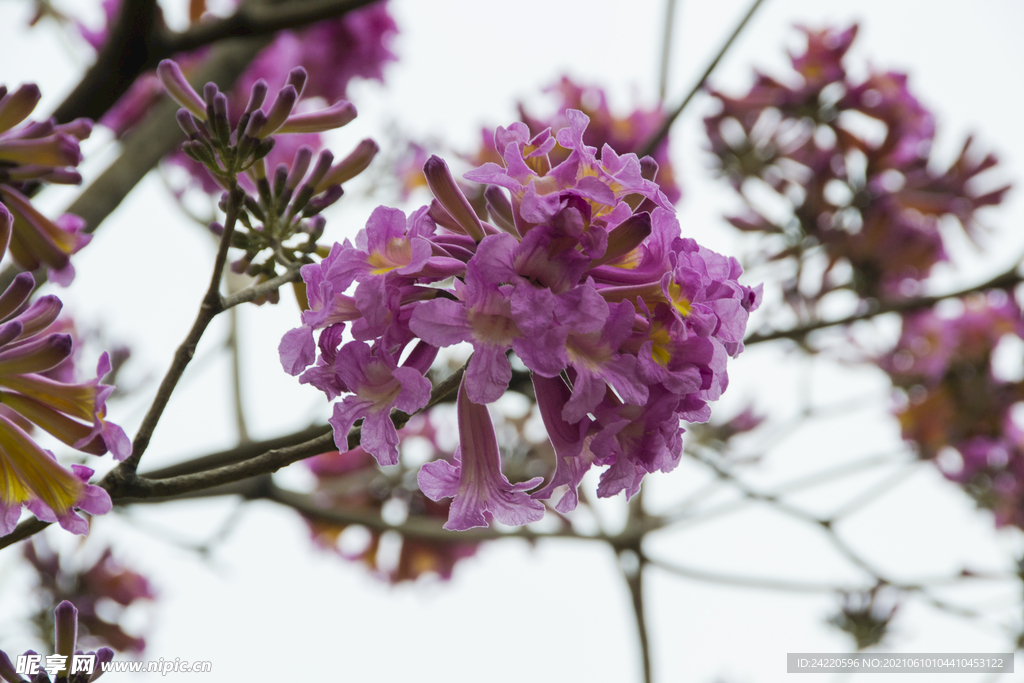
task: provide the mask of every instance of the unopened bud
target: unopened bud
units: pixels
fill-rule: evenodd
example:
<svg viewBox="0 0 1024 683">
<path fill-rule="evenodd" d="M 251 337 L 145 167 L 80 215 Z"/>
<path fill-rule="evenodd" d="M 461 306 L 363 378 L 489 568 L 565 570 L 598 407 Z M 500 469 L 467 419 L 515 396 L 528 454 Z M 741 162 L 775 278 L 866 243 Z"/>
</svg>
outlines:
<svg viewBox="0 0 1024 683">
<path fill-rule="evenodd" d="M 303 67 L 299 66 L 290 71 L 287 81 L 287 85 L 291 85 L 295 89 L 297 97 L 300 97 L 304 89 L 308 74 Z"/>
<path fill-rule="evenodd" d="M 64 666 L 59 670 L 66 673 L 71 657 L 75 651 L 77 638 L 78 620 L 78 611 L 72 603 L 66 600 L 58 605 L 55 611 L 55 647 L 56 653 L 66 658 Z"/>
<path fill-rule="evenodd" d="M 283 125 L 290 115 L 297 101 L 298 97 L 297 90 L 291 85 L 287 85 L 278 94 L 267 116 L 267 122 L 256 136 L 262 139 L 267 137 L 275 132 Z"/>
<path fill-rule="evenodd" d="M 251 113 L 261 108 L 265 100 L 268 90 L 268 83 L 262 78 L 256 81 L 253 85 L 250 92 L 250 97 L 246 107 L 243 113 Z"/>
<path fill-rule="evenodd" d="M 354 150 L 337 164 L 333 166 L 320 182 L 315 186 L 316 193 L 320 193 L 330 186 L 342 184 L 363 172 L 369 165 L 379 151 L 379 147 L 376 142 L 368 138 L 360 142 Z"/>
<path fill-rule="evenodd" d="M 478 242 L 486 235 L 482 224 L 463 193 L 456 183 L 446 163 L 439 157 L 433 154 L 424 165 L 423 171 L 428 185 L 438 201 L 465 232 Z"/>
<path fill-rule="evenodd" d="M 183 108 L 178 110 L 176 114 L 176 120 L 181 128 L 189 138 L 198 138 L 200 134 L 198 127 L 193 116 L 188 110 Z"/>
<path fill-rule="evenodd" d="M 316 133 L 339 128 L 346 125 L 356 118 L 357 114 L 355 107 L 349 102 L 342 100 L 331 107 L 319 111 L 296 114 L 289 117 L 277 132 L 282 133 Z"/>
<path fill-rule="evenodd" d="M 157 74 L 164 88 L 170 97 L 181 106 L 187 109 L 200 120 L 206 120 L 206 106 L 204 101 L 186 80 L 179 66 L 173 60 L 162 60 L 158 66 Z"/>
</svg>

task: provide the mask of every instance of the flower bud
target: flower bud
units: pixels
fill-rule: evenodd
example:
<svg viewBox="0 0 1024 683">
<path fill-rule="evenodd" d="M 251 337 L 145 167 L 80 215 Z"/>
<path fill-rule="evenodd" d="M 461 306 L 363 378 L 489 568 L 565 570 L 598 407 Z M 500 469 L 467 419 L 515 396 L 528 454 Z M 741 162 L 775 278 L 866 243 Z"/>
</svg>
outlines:
<svg viewBox="0 0 1024 683">
<path fill-rule="evenodd" d="M 377 143 L 371 139 L 367 138 L 360 142 L 350 154 L 333 167 L 316 186 L 316 192 L 318 193 L 333 185 L 343 184 L 361 173 L 368 167 L 380 149 Z"/>
<path fill-rule="evenodd" d="M 423 171 L 429 187 L 439 202 L 453 219 L 462 227 L 465 232 L 478 242 L 485 236 L 483 225 L 470 205 L 468 200 L 457 185 L 447 165 L 440 157 L 433 155 L 425 163 Z"/>
<path fill-rule="evenodd" d="M 5 94 L 0 99 L 0 133 L 9 130 L 25 120 L 39 102 L 41 95 L 39 88 L 34 84 L 27 84 L 21 86 L 15 93 Z"/>
<path fill-rule="evenodd" d="M 66 672 L 71 658 L 75 651 L 78 625 L 78 611 L 71 602 L 64 600 L 57 607 L 54 614 L 55 618 L 55 647 L 56 653 L 66 658 L 64 665 L 59 672 Z"/>
<path fill-rule="evenodd" d="M 206 106 L 202 99 L 191 86 L 185 78 L 179 66 L 172 60 L 166 59 L 161 61 L 157 69 L 157 74 L 164 88 L 170 97 L 181 106 L 187 109 L 200 120 L 206 120 Z"/>
<path fill-rule="evenodd" d="M 355 107 L 349 102 L 342 100 L 330 107 L 319 111 L 291 115 L 277 133 L 315 133 L 339 128 L 346 125 L 356 118 L 357 114 Z"/>
<path fill-rule="evenodd" d="M 296 89 L 291 85 L 287 85 L 278 94 L 267 116 L 267 121 L 256 137 L 263 139 L 277 131 L 285 122 L 291 113 L 298 99 L 298 94 Z"/>
<path fill-rule="evenodd" d="M 176 120 L 181 128 L 189 138 L 197 138 L 200 134 L 198 127 L 192 114 L 186 109 L 179 109 L 176 115 Z"/>
<path fill-rule="evenodd" d="M 261 108 L 265 100 L 268 90 L 268 83 L 262 78 L 256 81 L 251 88 L 249 101 L 243 113 L 252 113 Z"/>
<path fill-rule="evenodd" d="M 287 177 L 286 186 L 290 190 L 294 191 L 305 176 L 309 168 L 312 158 L 313 151 L 311 147 L 304 145 L 296 152 L 292 165 Z"/>
<path fill-rule="evenodd" d="M 299 66 L 290 71 L 286 84 L 294 87 L 297 97 L 301 97 L 308 75 L 306 71 L 303 67 Z"/>
</svg>

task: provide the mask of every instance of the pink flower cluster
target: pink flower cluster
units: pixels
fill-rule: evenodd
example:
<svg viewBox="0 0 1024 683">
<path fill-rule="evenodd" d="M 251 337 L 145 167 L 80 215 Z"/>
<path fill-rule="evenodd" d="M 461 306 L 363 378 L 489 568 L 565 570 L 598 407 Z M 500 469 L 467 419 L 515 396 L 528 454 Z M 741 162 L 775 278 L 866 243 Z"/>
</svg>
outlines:
<svg viewBox="0 0 1024 683">
<path fill-rule="evenodd" d="M 895 349 L 880 360 L 881 367 L 890 373 L 894 383 L 906 392 L 898 413 L 904 437 L 916 443 L 923 458 L 938 458 L 946 477 L 962 484 L 981 506 L 994 511 L 999 525 L 1013 524 L 1024 528 L 1024 382 L 1001 379 L 992 364 L 995 350 L 1004 338 L 1024 339 L 1024 322 L 1019 304 L 1005 290 L 994 290 L 963 300 L 963 312 L 954 316 L 942 316 L 932 309 L 905 316 L 903 333 Z M 951 467 L 948 457 L 959 453 L 959 463 Z"/>
<path fill-rule="evenodd" d="M 768 260 L 799 256 L 821 247 L 829 260 L 819 293 L 837 286 L 852 286 L 861 296 L 895 296 L 913 293 L 935 263 L 947 258 L 937 221 L 944 215 L 956 217 L 970 236 L 976 228 L 976 210 L 1000 203 L 1008 187 L 995 188 L 980 174 L 997 164 L 994 155 L 976 155 L 969 138 L 955 162 L 940 173 L 930 161 L 935 129 L 934 118 L 909 91 L 905 73 L 873 71 L 863 82 L 849 77 L 843 60 L 858 31 L 856 26 L 842 30 L 803 31 L 807 37 L 807 50 L 791 57 L 793 72 L 785 82 L 759 73 L 747 95 L 736 99 L 713 90 L 722 110 L 704 120 L 710 144 L 722 172 L 746 200 L 753 183 L 772 189 L 789 209 L 789 217 L 768 216 L 747 199 L 747 214 L 729 219 L 738 228 L 768 235 Z M 853 266 L 852 282 L 832 278 L 831 268 L 842 261 Z"/>
<path fill-rule="evenodd" d="M 740 264 L 682 237 L 669 201 L 653 180 L 657 163 L 605 147 L 600 152 L 583 142 L 589 119 L 583 112 L 569 110 L 565 129 L 531 135 L 525 123 L 515 123 L 494 133 L 502 163 L 489 163 L 465 175 L 468 180 L 486 185 L 487 222 L 475 212 L 441 159 L 431 156 L 423 171 L 436 200 L 407 217 L 399 210 L 379 207 L 354 243 L 337 244 L 321 263 L 302 267 L 309 303 L 301 326 L 285 335 L 280 348 L 284 369 L 337 400 L 331 421 L 339 448 L 346 449 L 349 428 L 362 419 L 362 447 L 382 465 L 397 463 L 399 437 L 390 417 L 393 408 L 410 414 L 427 406 L 432 388 L 425 375 L 439 348 L 466 342 L 474 348 L 457 399 L 460 445 L 453 462 L 438 460 L 422 467 L 419 477 L 420 489 L 432 499 L 453 498 L 447 528 L 462 529 L 486 525 L 490 517 L 515 526 L 541 518 L 544 500 L 562 486 L 569 487 L 556 507 L 563 512 L 575 508 L 578 483 L 591 465 L 607 466 L 597 490 L 600 496 L 635 495 L 646 472 L 673 470 L 682 455 L 681 421 L 704 421 L 727 385 L 726 358 L 740 353 L 748 314 L 759 302 L 759 291 L 739 284 Z M 555 473 L 539 491 L 540 479 L 513 484 L 503 475 L 497 439 L 486 406 L 504 394 L 512 374 L 511 351 L 531 372 L 538 404 L 556 453 Z M 557 145 L 571 152 L 556 166 L 549 155 Z M 342 335 L 350 323 L 351 342 Z"/>
</svg>

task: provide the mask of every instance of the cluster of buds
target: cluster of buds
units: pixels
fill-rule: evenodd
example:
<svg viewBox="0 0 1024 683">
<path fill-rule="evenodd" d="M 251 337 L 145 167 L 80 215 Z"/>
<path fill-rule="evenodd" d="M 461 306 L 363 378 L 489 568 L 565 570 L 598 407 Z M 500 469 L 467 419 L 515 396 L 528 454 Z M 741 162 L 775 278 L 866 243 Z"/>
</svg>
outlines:
<svg viewBox="0 0 1024 683">
<path fill-rule="evenodd" d="M 5 240 L 16 263 L 23 269 L 34 270 L 44 265 L 48 268 L 49 280 L 67 286 L 75 275 L 69 258 L 91 240 L 91 236 L 83 232 L 84 222 L 77 216 L 66 214 L 53 221 L 42 215 L 27 199 L 44 183 L 79 184 L 82 178 L 74 168 L 81 162 L 80 141 L 90 137 L 92 122 L 83 118 L 59 126 L 53 118 L 39 122 L 26 121 L 40 100 L 40 90 L 35 84 L 27 84 L 12 93 L 0 85 L 0 203 L 13 217 L 13 231 Z"/>
<path fill-rule="evenodd" d="M 947 317 L 932 309 L 905 316 L 903 333 L 894 350 L 879 361 L 903 392 L 898 412 L 904 438 L 916 443 L 922 458 L 936 458 L 946 477 L 963 485 L 980 506 L 994 511 L 998 525 L 1012 524 L 1024 528 L 1024 429 L 1019 408 L 1024 400 L 1024 382 L 1001 378 L 993 366 L 994 351 L 1005 337 L 1024 339 L 1024 322 L 1019 304 L 1003 289 L 964 299 L 962 313 Z"/>
<path fill-rule="evenodd" d="M 73 602 L 78 609 L 79 641 L 91 646 L 108 646 L 118 651 L 143 651 L 146 645 L 145 639 L 126 632 L 120 623 L 124 610 L 142 600 L 153 600 L 155 594 L 149 580 L 116 560 L 110 548 L 106 548 L 95 562 L 86 567 L 75 566 L 50 548 L 41 534 L 24 547 L 25 558 L 35 570 L 38 578 L 38 587 L 46 607 L 33 619 L 41 635 L 53 629 L 53 613 L 51 607 L 65 601 Z"/>
<path fill-rule="evenodd" d="M 740 353 L 749 311 L 758 305 L 759 291 L 739 284 L 740 264 L 682 237 L 670 203 L 653 180 L 657 163 L 605 147 L 600 154 L 582 141 L 589 119 L 580 111 L 567 111 L 568 126 L 554 135 L 548 129 L 531 138 L 527 125 L 517 122 L 494 133 L 502 164 L 490 163 L 466 175 L 468 180 L 486 185 L 488 223 L 474 211 L 442 159 L 431 156 L 423 171 L 436 200 L 407 217 L 396 209 L 379 207 L 353 243 L 336 244 L 323 262 L 302 267 L 309 303 L 301 327 L 286 334 L 280 347 L 284 369 L 336 400 L 331 421 L 339 449 L 346 449 L 349 429 L 362 418 L 362 447 L 383 466 L 397 463 L 399 437 L 389 415 L 394 408 L 411 414 L 428 404 L 432 386 L 424 375 L 440 348 L 468 341 L 474 351 L 457 394 L 459 445 L 453 461 L 437 460 L 421 467 L 419 488 L 431 499 L 453 498 L 446 528 L 459 530 L 487 524 L 490 517 L 515 526 L 540 519 L 544 508 L 540 501 L 567 487 L 556 508 L 563 512 L 575 508 L 581 477 L 593 465 L 609 466 L 599 483 L 598 495 L 635 494 L 645 473 L 674 469 L 682 455 L 682 421 L 703 422 L 727 384 L 726 359 Z M 502 471 L 499 448 L 486 405 L 503 396 L 512 375 L 511 350 L 531 372 L 537 403 L 556 453 L 555 471 L 548 485 L 538 490 L 540 478 L 512 484 Z M 572 152 L 555 166 L 548 155 L 556 144 Z M 347 323 L 351 322 L 352 342 L 342 338 Z"/>
<path fill-rule="evenodd" d="M 800 259 L 823 250 L 827 263 L 821 283 L 797 282 L 803 269 L 797 266 L 786 293 L 796 297 L 813 289 L 815 298 L 838 287 L 851 287 L 863 297 L 913 295 L 934 264 L 947 258 L 938 224 L 942 215 L 954 216 L 972 237 L 976 228 L 976 210 L 1000 203 L 1008 187 L 984 190 L 987 181 L 977 176 L 997 164 L 993 155 L 976 156 L 969 138 L 955 162 L 943 173 L 930 160 L 935 128 L 934 118 L 907 89 L 907 75 L 895 72 L 875 72 L 859 83 L 849 77 L 842 62 L 856 35 L 855 25 L 845 30 L 805 31 L 808 43 L 805 53 L 791 56 L 795 86 L 759 73 L 747 95 L 736 99 L 714 91 L 722 111 L 705 119 L 707 135 L 722 172 L 745 198 L 748 213 L 729 219 L 737 228 L 767 236 L 767 260 Z M 755 185 L 773 190 L 785 211 L 765 212 L 749 193 Z M 850 279 L 832 269 L 839 262 L 853 266 Z"/>
<path fill-rule="evenodd" d="M 345 126 L 357 116 L 353 104 L 343 100 L 321 111 L 300 113 L 294 111 L 308 77 L 301 67 L 290 71 L 286 83 L 270 103 L 267 98 L 269 85 L 261 79 L 253 83 L 248 102 L 237 121 L 230 114 L 228 99 L 212 82 L 206 85 L 202 99 L 191 87 L 176 64 L 167 59 L 158 66 L 158 74 L 168 93 L 182 106 L 176 118 L 188 137 L 182 149 L 190 158 L 204 165 L 221 187 L 227 191 L 220 207 L 226 211 L 231 192 L 241 192 L 242 199 L 238 219 L 245 230 L 237 230 L 232 237 L 232 245 L 246 253 L 232 265 L 232 270 L 265 280 L 275 276 L 279 265 L 289 268 L 311 261 L 309 255 L 315 253 L 326 222 L 319 213 L 342 197 L 342 184 L 364 171 L 379 149 L 372 140 L 363 140 L 349 156 L 335 164 L 332 153 L 324 149 L 314 161 L 312 147 L 300 146 L 289 164 L 279 164 L 270 174 L 265 160 L 275 145 L 274 135 L 317 133 Z M 219 234 L 224 227 L 215 223 L 210 228 Z M 297 243 L 288 241 L 301 234 L 305 238 Z M 263 253 L 264 261 L 253 262 Z"/>
<path fill-rule="evenodd" d="M 404 467 L 397 472 L 382 471 L 373 457 L 360 446 L 348 451 L 325 453 L 305 461 L 317 480 L 314 496 L 317 505 L 327 512 L 335 511 L 379 515 L 387 504 L 401 516 L 445 520 L 449 514 L 449 501 L 436 502 L 424 496 Z M 426 539 L 403 535 L 393 562 L 384 561 L 380 552 L 382 533 L 369 529 L 363 543 L 346 544 L 343 535 L 351 526 L 308 514 L 307 521 L 319 546 L 334 550 L 346 559 L 363 563 L 376 575 L 393 583 L 414 580 L 429 572 L 444 580 L 450 579 L 456 562 L 475 554 L 479 544 Z M 438 443 L 438 429 L 424 416 L 415 416 L 399 433 L 399 439 L 413 438 L 430 448 L 429 459 L 452 459 L 455 454 Z"/>
<path fill-rule="evenodd" d="M 94 652 L 85 652 L 76 649 L 78 634 L 78 611 L 70 601 L 59 603 L 54 613 L 55 629 L 55 654 L 44 656 L 30 650 L 21 655 L 13 663 L 7 654 L 0 650 L 0 678 L 10 683 L 49 683 L 53 681 L 60 683 L 91 683 L 102 675 L 105 665 L 112 661 L 114 652 L 106 646 Z"/>
</svg>

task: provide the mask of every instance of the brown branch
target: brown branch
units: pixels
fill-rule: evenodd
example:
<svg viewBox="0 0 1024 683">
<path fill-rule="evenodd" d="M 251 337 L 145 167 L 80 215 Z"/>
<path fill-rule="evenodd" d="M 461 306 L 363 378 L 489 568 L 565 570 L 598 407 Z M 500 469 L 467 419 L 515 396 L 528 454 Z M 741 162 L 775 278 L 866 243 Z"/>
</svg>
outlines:
<svg viewBox="0 0 1024 683">
<path fill-rule="evenodd" d="M 348 12 L 370 4 L 376 0 L 274 0 L 259 2 L 244 2 L 232 17 L 201 24 L 182 33 L 170 32 L 160 24 L 156 0 L 130 0 L 125 3 L 107 41 L 80 82 L 53 114 L 61 123 L 80 117 L 99 120 L 143 73 L 156 67 L 161 60 L 231 38 L 261 38 L 264 46 L 277 31 L 303 27 L 326 19 L 340 17 Z"/>
<path fill-rule="evenodd" d="M 281 30 L 299 28 L 327 19 L 336 18 L 377 1 L 373 0 L 305 0 L 279 6 L 243 6 L 231 17 L 198 25 L 185 32 L 168 34 L 163 39 L 168 55 L 193 50 L 227 38 L 264 36 L 271 35 Z"/>
<path fill-rule="evenodd" d="M 701 76 L 678 106 L 665 120 L 659 129 L 644 146 L 638 156 L 642 157 L 652 155 L 668 134 L 671 127 L 699 91 L 703 88 L 705 83 L 764 0 L 755 0 L 743 18 L 706 68 Z"/>
<path fill-rule="evenodd" d="M 330 425 L 315 425 L 281 437 L 255 442 L 244 443 L 230 449 L 194 458 L 180 463 L 144 473 L 140 476 L 152 480 L 164 479 L 211 470 L 250 459 L 268 451 L 297 445 L 332 432 Z"/>
<path fill-rule="evenodd" d="M 802 340 L 811 332 L 829 327 L 846 325 L 859 321 L 869 319 L 887 313 L 906 313 L 931 307 L 943 300 L 962 297 L 985 290 L 1008 288 L 1021 283 L 1024 278 L 1017 273 L 1019 261 L 1008 270 L 985 282 L 960 290 L 943 294 L 891 301 L 868 300 L 867 310 L 840 319 L 829 321 L 817 321 L 786 330 L 774 331 L 762 334 L 754 333 L 744 340 L 745 346 L 781 339 Z"/>
<path fill-rule="evenodd" d="M 643 600 L 643 577 L 646 560 L 639 550 L 639 538 L 634 549 L 626 549 L 619 552 L 620 564 L 624 553 L 631 552 L 635 554 L 637 565 L 636 570 L 632 572 L 623 567 L 622 571 L 623 577 L 629 589 L 641 654 L 643 677 L 644 683 L 652 683 L 652 670 L 650 652 L 650 645 Z"/>
<path fill-rule="evenodd" d="M 147 449 L 154 431 L 185 369 L 193 357 L 198 344 L 208 325 L 223 309 L 221 304 L 220 285 L 235 225 L 242 203 L 243 191 L 235 185 L 229 193 L 225 224 L 216 256 L 210 283 L 192 327 L 186 338 L 178 348 L 133 442 L 132 454 L 104 479 L 134 475 L 141 458 Z"/>
<path fill-rule="evenodd" d="M 133 470 L 120 466 L 107 475 L 100 483 L 111 495 L 116 502 L 123 503 L 155 498 L 169 498 L 274 472 L 294 462 L 331 450 L 335 447 L 334 434 L 329 432 L 302 443 L 270 450 L 248 459 L 208 470 L 173 476 L 151 479 L 135 475 Z M 422 410 L 426 410 L 440 402 L 457 389 L 465 370 L 464 366 L 433 388 L 430 399 Z M 360 444 L 361 425 L 354 427 L 348 434 L 347 445 L 350 450 Z M 394 424 L 400 430 L 412 416 L 395 410 L 391 417 Z"/>
<path fill-rule="evenodd" d="M 677 0 L 666 0 L 662 51 L 659 78 L 659 102 L 664 103 L 667 94 L 668 80 L 672 44 L 673 40 L 674 19 Z"/>
<path fill-rule="evenodd" d="M 241 304 L 254 301 L 254 300 L 277 290 L 283 285 L 294 282 L 298 282 L 301 278 L 299 269 L 285 271 L 283 274 L 262 282 L 255 284 L 223 298 L 221 305 L 224 310 L 230 309 Z"/>
<path fill-rule="evenodd" d="M 155 66 L 166 54 L 157 26 L 160 14 L 156 0 L 127 0 L 122 3 L 118 18 L 111 28 L 109 38 L 99 52 L 95 62 L 87 71 L 76 87 L 54 111 L 53 116 L 62 124 L 79 117 L 84 117 L 96 120 L 106 113 L 128 89 L 138 76 L 146 70 Z"/>
<path fill-rule="evenodd" d="M 168 98 L 154 106 L 145 119 L 121 140 L 121 155 L 80 194 L 66 211 L 84 218 L 86 224 L 85 231 L 92 233 L 122 202 L 147 173 L 165 156 L 175 150 L 185 136 L 174 119 L 179 106 Z M 214 82 L 223 90 L 228 90 L 250 62 L 266 44 L 266 39 L 225 41 L 214 48 L 210 57 L 197 72 L 191 82 L 201 90 L 205 82 Z M 0 291 L 4 290 L 21 270 L 12 264 L 0 273 Z M 37 286 L 46 281 L 45 268 L 35 272 Z"/>
</svg>

